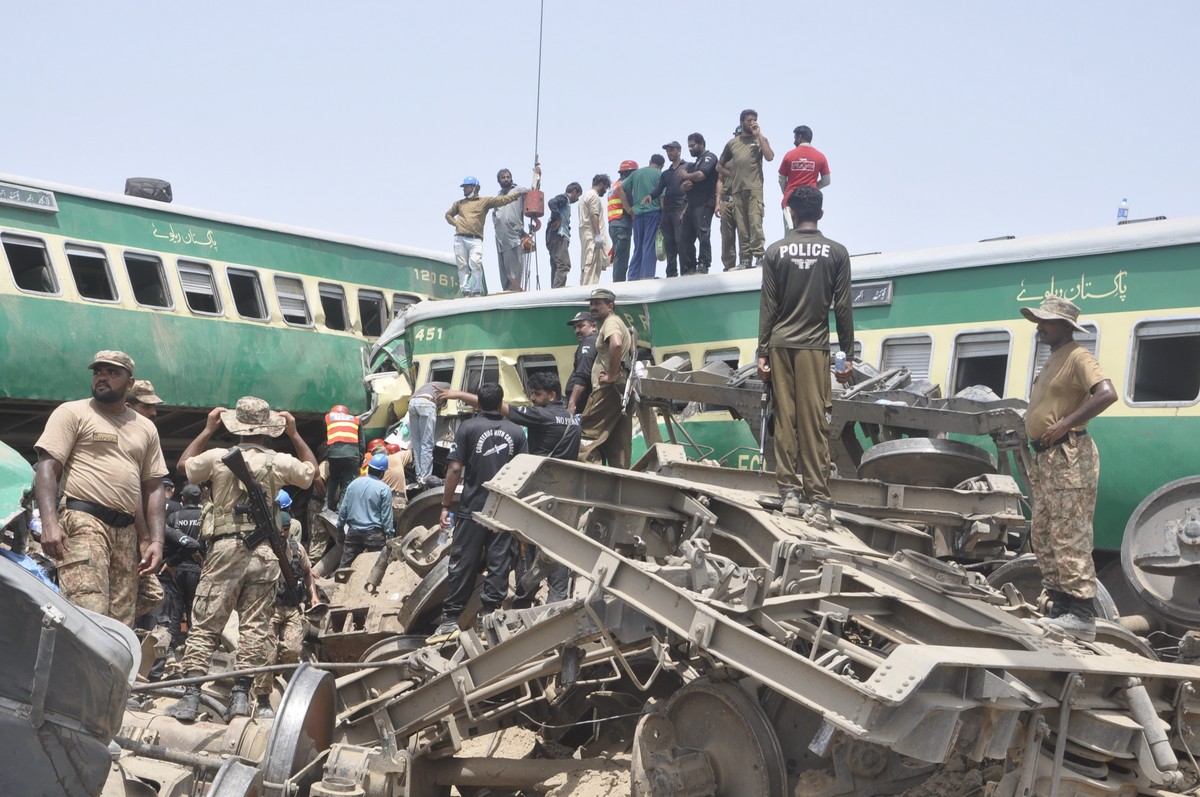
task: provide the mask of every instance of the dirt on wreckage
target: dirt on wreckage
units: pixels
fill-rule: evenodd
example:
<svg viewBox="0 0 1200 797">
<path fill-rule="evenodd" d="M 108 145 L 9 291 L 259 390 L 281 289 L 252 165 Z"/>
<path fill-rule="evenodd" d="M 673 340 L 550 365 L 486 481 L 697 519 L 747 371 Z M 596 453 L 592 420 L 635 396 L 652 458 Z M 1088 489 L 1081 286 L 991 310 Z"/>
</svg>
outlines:
<svg viewBox="0 0 1200 797">
<path fill-rule="evenodd" d="M 1200 729 L 1199 666 L 1158 659 L 1151 647 L 1117 622 L 1100 620 L 1097 642 L 1074 641 L 1034 624 L 1040 610 L 1011 583 L 989 583 L 986 555 L 1010 564 L 1003 543 L 1025 524 L 1017 482 L 1005 474 L 982 474 L 965 489 L 835 479 L 832 524 L 783 516 L 771 474 L 731 472 L 689 461 L 678 446 L 658 445 L 635 473 L 522 455 L 494 477 L 479 522 L 539 551 L 534 571 L 564 565 L 574 577 L 568 600 L 482 615 L 469 603 L 458 638 L 428 645 L 445 592 L 446 550 L 424 526 L 322 581 L 331 605 L 312 614 L 314 666 L 299 668 L 276 699 L 275 720 L 220 720 L 228 682 L 205 686 L 211 716 L 189 726 L 161 716 L 159 708 L 125 712 L 119 700 L 108 706 L 108 721 L 87 726 L 109 779 L 109 797 L 280 794 L 440 797 L 444 795 L 727 795 L 773 797 L 1016 795 L 1169 795 L 1197 785 L 1186 742 Z M 26 606 L 25 656 L 8 670 L 35 672 L 41 628 L 54 623 L 40 591 L 2 596 L 8 605 Z M 5 741 L 29 737 L 28 721 L 3 727 Z M 123 751 L 114 768 L 103 754 L 114 737 Z M 127 673 L 133 658 L 94 656 Z M 60 715 L 44 711 L 43 737 Z M 40 689 L 12 699 L 36 705 Z M 970 548 L 943 550 L 965 539 Z"/>
</svg>

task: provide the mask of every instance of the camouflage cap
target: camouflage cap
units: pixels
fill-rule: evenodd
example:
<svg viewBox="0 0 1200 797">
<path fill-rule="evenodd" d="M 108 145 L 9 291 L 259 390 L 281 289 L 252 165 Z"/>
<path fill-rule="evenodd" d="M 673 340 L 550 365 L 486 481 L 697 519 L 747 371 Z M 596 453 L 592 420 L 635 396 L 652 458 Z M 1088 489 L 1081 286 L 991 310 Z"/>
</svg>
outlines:
<svg viewBox="0 0 1200 797">
<path fill-rule="evenodd" d="M 615 302 L 616 298 L 614 293 L 611 290 L 600 288 L 592 290 L 589 299 L 592 300 L 600 299 L 610 302 Z"/>
<path fill-rule="evenodd" d="M 1021 312 L 1027 319 L 1035 323 L 1045 320 L 1059 320 L 1066 321 L 1075 329 L 1081 332 L 1089 331 L 1078 323 L 1080 308 L 1067 299 L 1055 296 L 1046 296 L 1038 309 L 1022 307 Z"/>
<path fill-rule="evenodd" d="M 162 404 L 163 400 L 155 394 L 154 388 L 152 384 L 149 380 L 135 380 L 127 392 L 126 398 L 135 400 L 141 403 L 155 405 Z"/>
<path fill-rule="evenodd" d="M 134 361 L 130 356 L 123 352 L 115 350 L 101 350 L 93 358 L 91 363 L 88 369 L 94 368 L 99 364 L 109 364 L 124 368 L 132 375 L 134 371 Z"/>
<path fill-rule="evenodd" d="M 274 437 L 280 436 L 286 427 L 286 421 L 277 413 L 270 410 L 269 405 L 265 400 L 251 396 L 239 398 L 235 409 L 221 412 L 221 419 L 226 428 L 235 435 L 246 436 L 263 434 Z"/>
</svg>

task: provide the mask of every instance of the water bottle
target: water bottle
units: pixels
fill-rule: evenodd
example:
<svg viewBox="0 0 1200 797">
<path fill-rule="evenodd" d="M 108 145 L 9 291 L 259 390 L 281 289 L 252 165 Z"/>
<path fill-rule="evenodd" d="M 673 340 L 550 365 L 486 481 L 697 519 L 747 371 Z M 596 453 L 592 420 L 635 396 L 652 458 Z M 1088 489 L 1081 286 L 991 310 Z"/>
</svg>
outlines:
<svg viewBox="0 0 1200 797">
<path fill-rule="evenodd" d="M 1128 220 L 1128 214 L 1129 210 L 1127 197 L 1122 199 L 1117 211 L 1117 222 L 1119 224 Z"/>
<path fill-rule="evenodd" d="M 447 524 L 441 527 L 437 539 L 438 547 L 444 546 L 448 544 L 450 535 L 449 529 L 453 528 L 455 520 L 455 513 L 451 511 L 447 515 Z"/>
<path fill-rule="evenodd" d="M 839 350 L 834 357 L 834 372 L 840 374 L 846 372 L 848 368 L 846 354 Z"/>
</svg>

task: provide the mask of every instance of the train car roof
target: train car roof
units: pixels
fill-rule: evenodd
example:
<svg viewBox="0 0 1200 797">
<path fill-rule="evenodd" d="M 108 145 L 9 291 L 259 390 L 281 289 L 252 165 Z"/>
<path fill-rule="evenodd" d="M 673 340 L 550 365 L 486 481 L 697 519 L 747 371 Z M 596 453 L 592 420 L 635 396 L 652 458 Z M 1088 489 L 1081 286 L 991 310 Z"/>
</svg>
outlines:
<svg viewBox="0 0 1200 797">
<path fill-rule="evenodd" d="M 1136 249 L 1200 243 L 1200 215 L 1174 220 L 1157 220 L 1068 233 L 1058 233 L 898 252 L 852 255 L 852 271 L 855 282 L 915 274 L 1126 251 Z M 501 293 L 480 297 L 420 303 L 392 322 L 378 342 L 381 347 L 399 335 L 407 324 L 469 312 L 554 306 L 583 309 L 594 286 L 609 288 L 617 294 L 617 304 L 636 304 L 758 289 L 761 283 L 760 272 L 754 269 L 692 276 L 514 293 Z"/>
<path fill-rule="evenodd" d="M 175 204 L 82 188 L 44 180 L 0 173 L 0 182 L 4 182 L 128 206 L 175 214 L 229 224 L 255 228 L 291 235 L 328 241 L 397 254 L 428 259 L 450 264 L 456 263 L 453 254 L 342 234 L 206 210 Z"/>
</svg>

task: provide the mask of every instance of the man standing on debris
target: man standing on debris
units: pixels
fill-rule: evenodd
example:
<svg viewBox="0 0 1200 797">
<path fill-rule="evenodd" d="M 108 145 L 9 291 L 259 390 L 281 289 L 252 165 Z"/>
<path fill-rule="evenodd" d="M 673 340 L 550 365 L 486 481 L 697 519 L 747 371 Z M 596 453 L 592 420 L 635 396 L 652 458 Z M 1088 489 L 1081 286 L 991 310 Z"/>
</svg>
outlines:
<svg viewBox="0 0 1200 797">
<path fill-rule="evenodd" d="M 528 192 L 528 188 L 515 186 L 510 169 L 501 169 L 497 174 L 497 181 L 500 188 L 498 198 L 502 198 L 515 193 L 520 197 L 518 201 L 495 209 L 493 217 L 502 289 L 508 291 L 521 291 L 526 290 L 524 262 L 523 254 L 528 251 L 525 241 L 530 237 L 524 228 L 524 195 Z"/>
<path fill-rule="evenodd" d="M 612 185 L 607 207 L 608 228 L 614 252 L 613 267 L 613 282 L 622 282 L 626 280 L 630 256 L 630 246 L 632 238 L 632 215 L 622 199 L 620 188 L 624 180 L 639 168 L 635 160 L 623 160 L 618 169 L 619 180 Z"/>
<path fill-rule="evenodd" d="M 546 239 L 547 249 L 550 255 L 553 274 L 552 281 L 552 288 L 564 287 L 571 269 L 569 250 L 571 216 L 570 206 L 579 200 L 583 192 L 579 183 L 573 182 L 566 187 L 565 192 L 552 198 L 547 204 L 551 214 L 546 230 Z"/>
<path fill-rule="evenodd" d="M 591 374 L 596 355 L 596 323 L 589 311 L 580 311 L 568 323 L 572 328 L 579 343 L 574 356 L 573 370 L 566 384 L 568 412 L 573 416 L 581 414 L 591 393 Z"/>
<path fill-rule="evenodd" d="M 65 597 L 75 604 L 133 626 L 135 618 L 138 576 L 153 576 L 162 564 L 165 506 L 163 478 L 167 473 L 157 430 L 151 422 L 125 405 L 126 394 L 133 381 L 134 361 L 122 351 L 100 351 L 92 360 L 92 398 L 64 403 L 54 410 L 35 446 L 39 456 L 33 483 L 42 525 L 41 545 L 45 554 L 58 562 L 59 585 Z M 147 523 L 141 536 L 133 524 L 139 507 Z M 60 515 L 59 486 L 64 494 Z"/>
<path fill-rule="evenodd" d="M 763 264 L 758 357 L 758 376 L 773 386 L 775 405 L 775 449 L 777 476 L 785 515 L 802 516 L 817 525 L 827 526 L 831 523 L 829 423 L 826 417 L 832 406 L 830 375 L 829 307 L 833 304 L 840 347 L 847 354 L 846 369 L 835 377 L 844 384 L 852 377 L 853 330 L 850 259 L 844 246 L 823 236 L 817 226 L 823 215 L 821 191 L 808 186 L 797 189 L 787 200 L 795 228 L 767 249 Z"/>
<path fill-rule="evenodd" d="M 801 124 L 794 129 L 794 139 L 795 147 L 783 156 L 779 170 L 779 179 L 783 194 L 782 206 L 784 210 L 786 230 L 792 229 L 791 218 L 786 201 L 791 192 L 802 185 L 807 185 L 822 189 L 830 184 L 831 180 L 828 162 L 825 156 L 811 144 L 813 135 L 810 127 Z"/>
<path fill-rule="evenodd" d="M 657 186 L 640 201 L 647 204 L 656 200 L 661 203 L 661 208 L 659 229 L 662 234 L 663 246 L 666 257 L 666 277 L 675 277 L 679 275 L 679 251 L 682 238 L 682 221 L 685 205 L 684 175 L 686 168 L 681 158 L 681 146 L 678 141 L 670 141 L 662 147 L 667 154 L 669 165 L 661 171 Z"/>
<path fill-rule="evenodd" d="M 347 490 L 339 508 L 338 527 L 344 530 L 343 550 L 338 569 L 347 567 L 363 552 L 381 550 L 387 539 L 395 535 L 392 490 L 382 479 L 390 464 L 385 452 L 373 454 L 368 464 L 367 474 L 356 478 Z"/>
<path fill-rule="evenodd" d="M 740 116 L 740 132 L 727 142 L 718 162 L 727 189 L 732 195 L 733 212 L 739 243 L 740 261 L 736 268 L 742 269 L 761 264 L 764 253 L 764 240 L 763 219 L 764 209 L 763 186 L 763 161 L 773 161 L 774 153 L 769 142 L 758 125 L 758 113 L 752 109 L 745 109 Z"/>
<path fill-rule="evenodd" d="M 1029 475 L 1033 501 L 1031 543 L 1052 605 L 1050 613 L 1041 623 L 1087 641 L 1095 639 L 1095 616 L 1096 574 L 1092 557 L 1094 516 L 1099 472 L 1099 454 L 1085 424 L 1117 401 L 1117 393 L 1094 356 L 1073 339 L 1073 331 L 1087 332 L 1077 321 L 1081 310 L 1069 300 L 1050 296 L 1037 309 L 1021 307 L 1022 314 L 1037 325 L 1037 338 L 1050 349 L 1050 356 L 1034 380 L 1025 420 L 1027 434 L 1034 452 Z"/>
<path fill-rule="evenodd" d="M 658 186 L 665 158 L 657 153 L 651 156 L 649 165 L 639 169 L 622 181 L 620 190 L 623 205 L 631 210 L 634 220 L 632 233 L 633 249 L 627 275 L 627 281 L 655 278 L 657 258 L 655 241 L 661 218 L 661 201 L 656 199 L 644 204 L 640 201 Z"/>
<path fill-rule="evenodd" d="M 615 312 L 615 295 L 608 289 L 597 289 L 591 292 L 589 304 L 591 313 L 600 323 L 596 337 L 596 352 L 591 375 L 592 390 L 582 414 L 582 437 L 588 442 L 586 450 L 581 456 L 581 461 L 605 464 L 617 468 L 628 469 L 631 464 L 632 424 L 632 408 L 626 400 L 626 388 L 632 366 L 633 340 L 629 328 Z"/>
<path fill-rule="evenodd" d="M 222 631 L 234 609 L 239 613 L 239 637 L 236 658 L 237 670 L 263 666 L 268 661 L 269 628 L 280 572 L 278 559 L 265 539 L 251 551 L 243 539 L 257 528 L 253 516 L 243 510 L 249 499 L 243 484 L 221 460 L 228 450 L 222 448 L 204 449 L 221 425 L 237 437 L 249 471 L 267 496 L 274 497 L 285 483 L 307 489 L 317 470 L 316 458 L 296 429 L 296 420 L 289 412 L 273 412 L 266 401 L 249 395 L 239 399 L 234 410 L 218 407 L 209 412 L 205 427 L 181 454 L 178 466 L 193 484 L 211 480 L 211 537 L 205 540 L 208 548 L 193 608 L 195 624 L 190 630 L 182 666 L 186 678 L 204 675 L 208 671 Z M 183 722 L 195 721 L 199 711 L 200 685 L 187 685 L 184 696 L 165 712 Z M 251 676 L 236 676 L 229 705 L 229 717 L 250 715 Z M 298 456 L 265 448 L 266 437 L 277 437 L 286 431 Z"/>
<path fill-rule="evenodd" d="M 441 479 L 433 475 L 433 455 L 436 437 L 436 427 L 438 410 L 445 402 L 437 398 L 438 391 L 450 388 L 449 382 L 431 382 L 423 385 L 414 392 L 409 402 L 407 416 L 414 461 L 415 476 L 418 484 L 425 487 L 437 487 L 443 484 Z"/>
<path fill-rule="evenodd" d="M 523 198 L 523 189 L 517 189 L 499 197 L 479 197 L 480 184 L 477 178 L 469 176 L 462 181 L 463 198 L 452 205 L 445 215 L 447 222 L 455 227 L 454 249 L 459 275 L 460 290 L 463 297 L 480 296 L 484 288 L 482 249 L 484 221 L 488 210 L 504 206 Z"/>
<path fill-rule="evenodd" d="M 581 247 L 581 285 L 593 285 L 599 282 L 602 271 L 609 266 L 612 247 L 604 222 L 605 217 L 603 199 L 612 182 L 606 174 L 598 174 L 594 176 L 591 188 L 583 195 L 578 212 Z"/>
<path fill-rule="evenodd" d="M 329 472 L 329 479 L 326 488 L 326 507 L 336 511 L 345 489 L 354 478 L 360 455 L 360 425 L 358 417 L 350 412 L 346 406 L 338 404 L 332 407 L 325 417 L 327 454 L 326 459 Z"/>
<path fill-rule="evenodd" d="M 487 614 L 499 608 L 507 594 L 509 577 L 513 562 L 511 535 L 494 532 L 474 520 L 473 514 L 483 509 L 487 496 L 485 484 L 518 454 L 529 452 L 527 441 L 522 429 L 502 416 L 503 391 L 497 383 L 485 383 L 479 390 L 477 401 L 482 414 L 461 424 L 456 434 L 445 483 L 440 522 L 444 529 L 450 526 L 449 514 L 458 484 L 463 483 L 449 557 L 448 594 L 442 608 L 442 620 L 435 632 L 427 641 L 431 644 L 452 640 L 458 635 L 461 615 L 472 592 L 476 577 L 486 568 L 482 597 L 482 613 Z"/>
<path fill-rule="evenodd" d="M 716 156 L 706 149 L 705 139 L 699 132 L 688 135 L 689 153 L 696 159 L 690 166 L 685 168 L 683 188 L 686 192 L 686 203 L 682 221 L 680 251 L 680 274 L 708 273 L 712 264 L 711 227 L 717 200 L 717 189 Z M 697 258 L 697 240 L 699 245 Z"/>
</svg>

